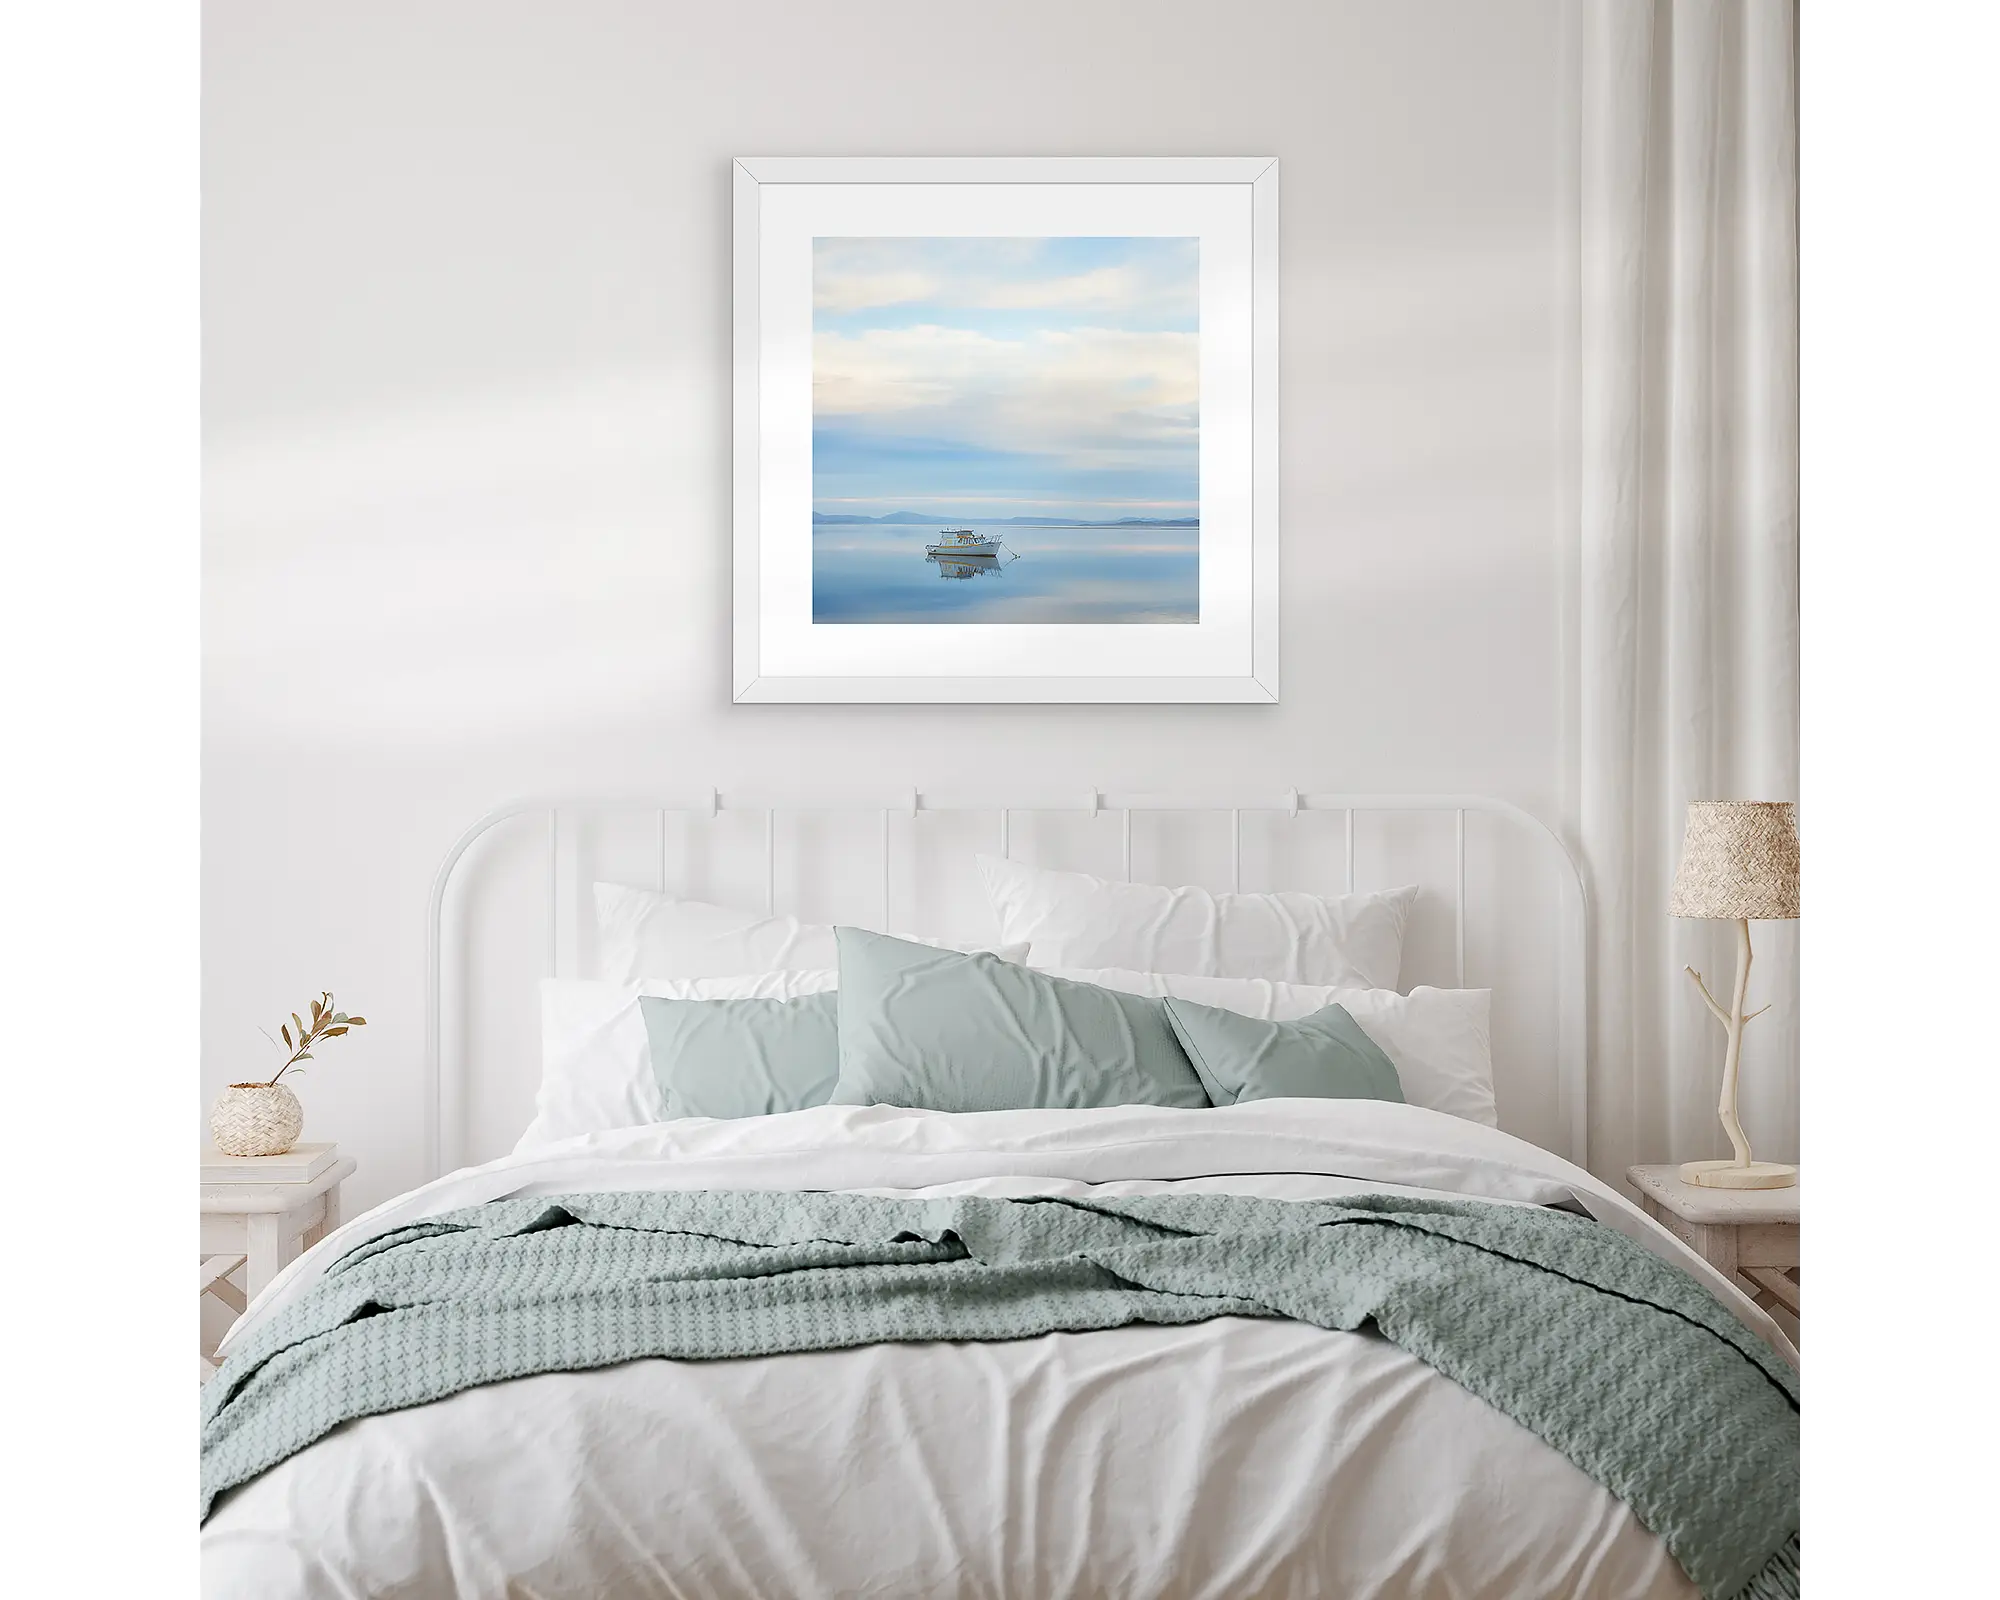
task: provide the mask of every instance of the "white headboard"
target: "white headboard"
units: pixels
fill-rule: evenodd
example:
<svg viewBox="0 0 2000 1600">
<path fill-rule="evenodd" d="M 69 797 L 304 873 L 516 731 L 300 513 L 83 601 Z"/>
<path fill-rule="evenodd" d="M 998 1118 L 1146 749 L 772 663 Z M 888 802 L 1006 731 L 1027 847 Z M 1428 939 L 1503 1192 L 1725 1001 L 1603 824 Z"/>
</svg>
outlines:
<svg viewBox="0 0 2000 1600">
<path fill-rule="evenodd" d="M 1416 882 L 1421 889 L 1406 945 L 1403 983 L 1495 989 L 1495 1069 L 1502 1127 L 1586 1165 L 1586 895 L 1580 870 L 1555 831 L 1523 809 L 1492 797 L 1449 795 L 1135 793 L 1077 790 L 1069 796 L 911 791 L 887 795 L 759 794 L 711 790 L 696 795 L 518 801 L 491 810 L 457 838 L 438 869 L 430 897 L 424 1148 L 429 1174 L 499 1153 L 529 1117 L 539 1061 L 537 978 L 593 975 L 592 881 L 620 881 L 906 933 L 975 938 L 993 934 L 983 903 L 972 906 L 973 856 L 980 850 L 1125 879 L 1157 881 L 1327 893 Z M 485 1124 L 483 1139 L 467 1139 L 474 1114 Z M 475 860 L 490 868 L 491 884 L 470 870 Z M 468 1039 L 484 1021 L 489 1038 Z"/>
</svg>

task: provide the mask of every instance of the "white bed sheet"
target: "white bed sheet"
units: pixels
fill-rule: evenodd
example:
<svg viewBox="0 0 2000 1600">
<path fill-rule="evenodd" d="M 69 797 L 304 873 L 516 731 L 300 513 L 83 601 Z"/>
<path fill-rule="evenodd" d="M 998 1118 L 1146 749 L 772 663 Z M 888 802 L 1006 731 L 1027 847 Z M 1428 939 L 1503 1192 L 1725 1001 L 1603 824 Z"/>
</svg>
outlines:
<svg viewBox="0 0 2000 1600">
<path fill-rule="evenodd" d="M 503 1595 L 1424 1596 L 1693 1594 L 1678 1564 L 1624 1505 L 1519 1426 L 1379 1337 L 1230 1317 L 1179 1328 L 1137 1327 L 1002 1343 L 894 1345 L 718 1362 L 655 1361 L 512 1381 L 347 1426 L 223 1499 L 203 1531 L 204 1592 L 212 1596 Z M 1296 1199 L 1384 1189 L 1579 1206 L 1706 1280 L 1782 1353 L 1794 1355 L 1773 1323 L 1662 1229 L 1579 1169 L 1506 1134 L 1415 1107 L 1356 1101 L 1267 1101 L 1205 1111 L 1151 1109 L 953 1114 L 838 1106 L 735 1122 L 684 1121 L 589 1136 L 451 1175 L 354 1220 L 298 1261 L 253 1306 L 239 1329 L 292 1297 L 350 1246 L 390 1225 L 504 1195 L 604 1189 L 771 1188 L 938 1194 L 1233 1192 Z"/>
</svg>

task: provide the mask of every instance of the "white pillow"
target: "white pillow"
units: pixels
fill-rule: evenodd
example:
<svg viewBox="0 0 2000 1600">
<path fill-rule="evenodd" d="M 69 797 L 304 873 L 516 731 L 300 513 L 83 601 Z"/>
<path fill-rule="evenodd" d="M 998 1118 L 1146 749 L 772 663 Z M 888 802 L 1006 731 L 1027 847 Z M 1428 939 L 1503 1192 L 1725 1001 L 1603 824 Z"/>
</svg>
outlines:
<svg viewBox="0 0 2000 1600">
<path fill-rule="evenodd" d="M 1050 974 L 1134 994 L 1178 998 L 1267 1020 L 1288 1021 L 1307 1016 L 1332 1003 L 1340 1003 L 1393 1061 L 1406 1102 L 1490 1126 L 1497 1126 L 1490 1046 L 1490 989 L 1448 990 L 1419 985 L 1406 996 L 1392 990 L 1320 987 L 1272 981 L 1108 969 L 1060 969 Z"/>
<path fill-rule="evenodd" d="M 1398 985 L 1404 929 L 1418 889 L 1412 887 L 1328 899 L 1296 892 L 1213 894 L 1203 888 L 1117 883 L 1080 873 L 1047 870 L 981 854 L 977 862 L 1004 940 L 1030 942 L 1030 963 L 1039 968 L 1108 968 L 1392 989 Z"/>
<path fill-rule="evenodd" d="M 763 972 L 829 970 L 837 966 L 833 926 L 801 922 L 797 917 L 739 910 L 621 885 L 594 883 L 599 977 L 609 982 L 631 983 L 653 978 L 721 977 Z M 917 941 L 963 951 L 988 950 L 1016 963 L 1026 959 L 1027 946 L 957 945 L 929 939 Z"/>
<path fill-rule="evenodd" d="M 837 970 L 762 973 L 630 983 L 544 978 L 541 987 L 542 1074 L 534 1119 L 515 1147 L 516 1154 L 575 1135 L 659 1122 L 666 1117 L 665 1097 L 654 1070 L 639 998 L 645 996 L 700 1000 L 756 998 L 791 999 L 837 988 Z"/>
</svg>

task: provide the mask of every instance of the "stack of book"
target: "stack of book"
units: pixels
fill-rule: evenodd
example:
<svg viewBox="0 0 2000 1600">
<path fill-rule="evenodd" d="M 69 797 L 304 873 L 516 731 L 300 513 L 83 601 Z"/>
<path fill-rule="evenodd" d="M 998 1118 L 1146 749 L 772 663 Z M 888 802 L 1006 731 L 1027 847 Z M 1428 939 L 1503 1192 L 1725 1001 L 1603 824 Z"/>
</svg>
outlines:
<svg viewBox="0 0 2000 1600">
<path fill-rule="evenodd" d="M 201 1181 L 204 1186 L 235 1182 L 274 1183 L 307 1183 L 319 1175 L 336 1160 L 337 1148 L 334 1143 L 300 1143 L 284 1154 L 252 1157 L 240 1157 L 224 1154 L 205 1142 L 203 1147 Z"/>
</svg>

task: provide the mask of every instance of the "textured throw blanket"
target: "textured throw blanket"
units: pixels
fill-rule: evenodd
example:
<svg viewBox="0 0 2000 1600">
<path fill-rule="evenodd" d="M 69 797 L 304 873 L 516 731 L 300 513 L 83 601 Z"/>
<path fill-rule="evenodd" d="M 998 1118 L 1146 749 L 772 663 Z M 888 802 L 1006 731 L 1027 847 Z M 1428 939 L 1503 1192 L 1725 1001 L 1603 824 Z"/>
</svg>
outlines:
<svg viewBox="0 0 2000 1600">
<path fill-rule="evenodd" d="M 597 1194 L 493 1202 L 387 1232 L 347 1253 L 309 1292 L 248 1333 L 202 1392 L 202 1507 L 349 1420 L 439 1399 L 480 1383 L 652 1357 L 733 1358 L 895 1341 L 1008 1339 L 1137 1323 L 1187 1323 L 1224 1315 L 1287 1317 L 1331 1329 L 1373 1328 L 1529 1429 L 1633 1508 L 1710 1600 L 1798 1595 L 1798 1412 L 1796 1374 L 1700 1285 L 1613 1230 L 1569 1213 L 1480 1202 L 1361 1196 L 1338 1202 L 1286 1202 L 1227 1196 L 898 1200 L 835 1194 L 694 1192 Z"/>
</svg>

